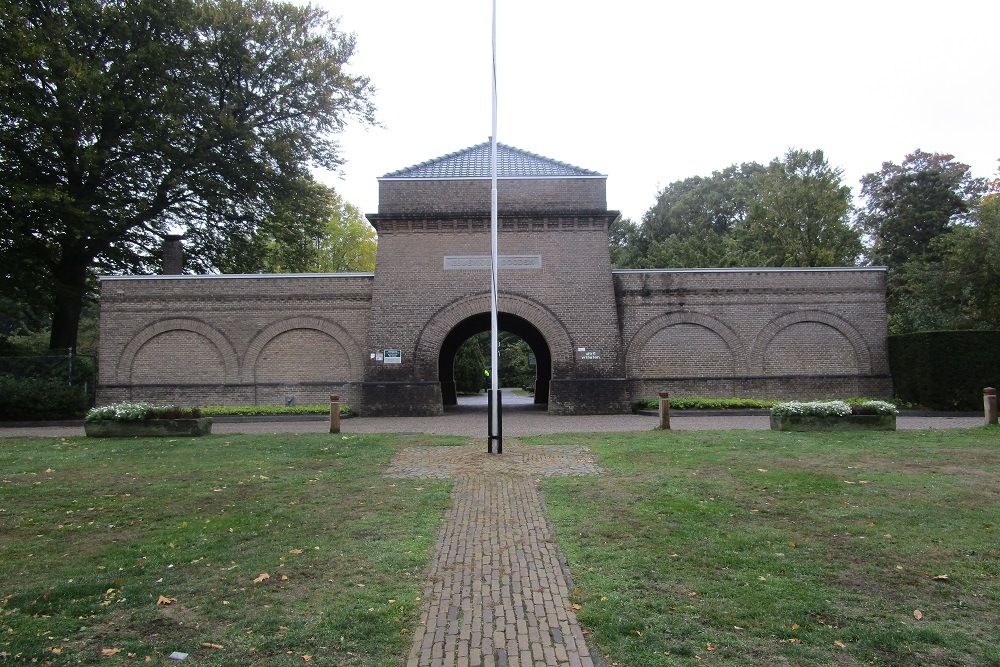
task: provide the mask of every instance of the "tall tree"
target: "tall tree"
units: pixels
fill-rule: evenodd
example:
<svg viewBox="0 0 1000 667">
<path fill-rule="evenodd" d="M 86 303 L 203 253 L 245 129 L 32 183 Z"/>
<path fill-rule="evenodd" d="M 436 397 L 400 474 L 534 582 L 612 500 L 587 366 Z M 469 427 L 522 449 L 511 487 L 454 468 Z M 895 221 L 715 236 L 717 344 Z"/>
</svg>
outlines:
<svg viewBox="0 0 1000 667">
<path fill-rule="evenodd" d="M 765 170 L 757 174 L 753 182 L 753 202 L 746 217 L 736 226 L 735 235 L 744 265 L 812 267 L 854 265 L 860 256 L 862 248 L 859 232 L 851 226 L 849 217 L 851 196 L 850 188 L 842 183 L 842 170 L 830 166 L 821 150 L 810 151 L 788 150 L 782 159 L 774 159 Z"/>
<path fill-rule="evenodd" d="M 861 181 L 864 206 L 859 212 L 857 220 L 871 240 L 869 259 L 873 264 L 880 264 L 892 268 L 926 255 L 930 249 L 932 239 L 946 232 L 954 225 L 967 220 L 985 189 L 985 180 L 972 177 L 969 166 L 959 162 L 950 154 L 929 153 L 917 150 L 905 157 L 900 165 L 890 162 L 883 163 L 881 170 L 864 176 Z"/>
<path fill-rule="evenodd" d="M 707 177 L 696 176 L 672 183 L 661 190 L 653 207 L 645 214 L 637 235 L 631 239 L 635 249 L 621 253 L 636 268 L 730 266 L 737 263 L 730 238 L 733 230 L 745 218 L 753 201 L 754 181 L 764 168 L 756 163 L 746 163 L 739 165 L 732 165 Z"/>
<path fill-rule="evenodd" d="M 33 294 L 52 311 L 51 348 L 75 347 L 80 312 L 92 270 L 137 271 L 149 267 L 166 232 L 181 232 L 218 257 L 231 242 L 256 236 L 260 227 L 280 218 L 278 207 L 309 187 L 311 165 L 336 168 L 342 162 L 331 136 L 351 118 L 373 123 L 370 81 L 344 71 L 356 43 L 319 9 L 266 0 L 34 0 L 0 4 L 0 255 L 3 287 L 19 288 L 29 281 L 38 286 Z"/>
<path fill-rule="evenodd" d="M 260 271 L 271 273 L 330 273 L 374 270 L 378 235 L 359 209 L 348 203 L 334 190 L 318 183 L 310 182 L 294 200 L 280 202 L 253 236 L 242 239 L 239 248 L 231 244 L 212 258 L 215 267 L 227 273 L 252 273 Z"/>
<path fill-rule="evenodd" d="M 958 311 L 926 288 L 935 281 L 940 289 L 945 286 L 938 280 L 929 280 L 932 274 L 941 272 L 942 260 L 948 246 L 943 237 L 971 223 L 970 218 L 986 188 L 985 180 L 972 177 L 969 166 L 959 162 L 950 154 L 928 153 L 918 149 L 905 157 L 901 164 L 884 162 L 880 171 L 867 174 L 861 180 L 864 205 L 858 213 L 857 220 L 869 240 L 868 261 L 873 264 L 887 266 L 887 307 L 890 334 L 930 328 L 951 328 Z"/>
<path fill-rule="evenodd" d="M 612 252 L 618 266 L 637 268 L 760 266 L 824 266 L 855 263 L 861 251 L 859 233 L 849 224 L 850 190 L 842 182 L 842 172 L 827 163 L 822 151 L 789 150 L 782 158 L 776 158 L 766 167 L 756 163 L 735 164 L 708 177 L 695 176 L 671 184 L 660 191 L 655 205 L 644 215 L 642 225 L 613 238 Z"/>
<path fill-rule="evenodd" d="M 938 259 L 907 262 L 897 270 L 900 284 L 896 291 L 897 306 L 891 319 L 892 330 L 896 332 L 943 329 L 1000 329 L 1000 255 L 996 250 L 1000 245 L 1000 193 L 995 191 L 983 199 L 971 216 L 971 224 L 958 226 L 930 241 L 930 254 Z"/>
</svg>

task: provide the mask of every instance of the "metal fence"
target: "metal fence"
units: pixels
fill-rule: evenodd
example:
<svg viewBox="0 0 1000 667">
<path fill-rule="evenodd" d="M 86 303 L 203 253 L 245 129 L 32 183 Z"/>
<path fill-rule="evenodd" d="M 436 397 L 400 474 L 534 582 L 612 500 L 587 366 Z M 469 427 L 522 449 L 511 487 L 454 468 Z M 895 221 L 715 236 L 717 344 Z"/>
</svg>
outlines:
<svg viewBox="0 0 1000 667">
<path fill-rule="evenodd" d="M 88 405 L 93 406 L 96 381 L 97 359 L 88 355 L 77 355 L 70 352 L 61 355 L 29 356 L 0 356 L 0 375 L 6 375 L 18 378 L 28 378 L 63 381 L 69 386 L 82 386 L 88 398 Z"/>
</svg>

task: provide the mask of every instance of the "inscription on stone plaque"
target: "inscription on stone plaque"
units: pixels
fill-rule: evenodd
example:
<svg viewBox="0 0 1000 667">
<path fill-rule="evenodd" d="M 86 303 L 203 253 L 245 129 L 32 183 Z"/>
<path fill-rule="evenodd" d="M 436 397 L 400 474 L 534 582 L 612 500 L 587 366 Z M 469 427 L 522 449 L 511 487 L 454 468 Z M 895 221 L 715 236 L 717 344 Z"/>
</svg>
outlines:
<svg viewBox="0 0 1000 667">
<path fill-rule="evenodd" d="M 489 255 L 475 256 L 445 256 L 443 266 L 444 270 L 489 270 L 491 265 L 491 259 Z M 542 269 L 541 255 L 499 255 L 498 259 L 499 269 Z"/>
</svg>

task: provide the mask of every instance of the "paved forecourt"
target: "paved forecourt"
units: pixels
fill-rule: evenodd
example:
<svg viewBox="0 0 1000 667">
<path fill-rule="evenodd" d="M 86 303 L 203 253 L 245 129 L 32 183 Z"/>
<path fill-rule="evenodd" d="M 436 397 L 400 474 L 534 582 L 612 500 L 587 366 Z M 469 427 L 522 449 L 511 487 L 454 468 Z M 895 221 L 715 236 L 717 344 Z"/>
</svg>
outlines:
<svg viewBox="0 0 1000 667">
<path fill-rule="evenodd" d="M 531 407 L 512 407 L 503 411 L 504 437 L 522 437 L 560 433 L 605 432 L 636 432 L 652 430 L 658 425 L 658 418 L 654 416 L 627 414 L 562 416 L 549 414 Z M 365 417 L 342 420 L 342 432 L 347 433 L 412 433 L 474 437 L 487 437 L 487 415 L 485 407 L 458 406 L 449 409 L 442 417 Z M 216 418 L 212 433 L 328 433 L 328 419 L 317 416 L 290 420 Z M 672 430 L 731 430 L 736 429 L 769 430 L 768 415 L 705 415 L 694 412 L 674 412 L 671 421 Z M 982 426 L 985 422 L 983 416 L 940 417 L 903 415 L 897 418 L 898 430 L 968 428 Z M 78 423 L 56 423 L 39 426 L 0 426 L 0 437 L 36 436 L 83 437 L 83 427 Z"/>
<path fill-rule="evenodd" d="M 423 447 L 404 449 L 392 460 L 386 474 L 390 477 L 456 479 L 451 506 L 444 517 L 430 571 L 420 623 L 415 631 L 406 667 L 528 667 L 557 666 L 590 667 L 595 664 L 573 610 L 569 575 L 535 482 L 536 477 L 593 475 L 601 472 L 590 449 L 582 446 L 525 446 L 508 441 L 501 456 L 486 454 L 480 444 L 457 447 Z"/>
</svg>

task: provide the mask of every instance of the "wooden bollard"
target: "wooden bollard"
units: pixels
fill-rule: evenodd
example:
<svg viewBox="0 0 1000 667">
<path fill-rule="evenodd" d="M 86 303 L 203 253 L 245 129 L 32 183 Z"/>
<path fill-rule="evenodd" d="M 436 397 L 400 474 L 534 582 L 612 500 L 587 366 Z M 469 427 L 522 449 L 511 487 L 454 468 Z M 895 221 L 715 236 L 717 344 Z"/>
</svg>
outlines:
<svg viewBox="0 0 1000 667">
<path fill-rule="evenodd" d="M 340 408 L 340 403 L 339 396 L 335 395 L 330 395 L 330 433 L 340 433 L 341 429 Z"/>
<path fill-rule="evenodd" d="M 659 428 L 663 430 L 670 430 L 670 406 L 669 393 L 665 392 L 659 392 Z"/>
<path fill-rule="evenodd" d="M 991 386 L 984 389 L 984 409 L 986 425 L 994 425 L 998 424 L 998 407 L 997 390 Z"/>
</svg>

